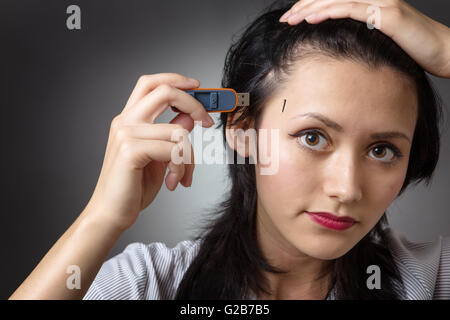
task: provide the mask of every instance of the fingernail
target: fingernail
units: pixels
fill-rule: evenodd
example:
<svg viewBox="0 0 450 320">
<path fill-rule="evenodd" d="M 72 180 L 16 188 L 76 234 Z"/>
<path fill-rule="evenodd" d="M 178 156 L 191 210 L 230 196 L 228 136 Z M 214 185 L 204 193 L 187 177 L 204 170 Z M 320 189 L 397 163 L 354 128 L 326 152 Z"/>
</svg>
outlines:
<svg viewBox="0 0 450 320">
<path fill-rule="evenodd" d="M 315 20 L 313 19 L 317 16 L 314 12 L 313 14 L 311 14 L 306 17 L 305 16 L 305 20 L 309 22 L 310 21 Z"/>
<path fill-rule="evenodd" d="M 291 10 L 290 10 L 286 12 L 281 16 L 282 17 L 278 20 L 281 22 L 283 22 L 287 21 L 287 20 L 291 13 Z"/>
<path fill-rule="evenodd" d="M 168 176 L 167 181 L 168 186 L 171 191 L 175 190 L 178 183 L 176 179 L 175 173 L 169 172 Z"/>
<path fill-rule="evenodd" d="M 188 81 L 195 85 L 199 85 L 199 81 L 193 78 L 188 78 Z"/>
<path fill-rule="evenodd" d="M 205 123 L 209 126 L 212 126 L 214 123 L 214 121 L 209 115 L 204 118 Z"/>
</svg>

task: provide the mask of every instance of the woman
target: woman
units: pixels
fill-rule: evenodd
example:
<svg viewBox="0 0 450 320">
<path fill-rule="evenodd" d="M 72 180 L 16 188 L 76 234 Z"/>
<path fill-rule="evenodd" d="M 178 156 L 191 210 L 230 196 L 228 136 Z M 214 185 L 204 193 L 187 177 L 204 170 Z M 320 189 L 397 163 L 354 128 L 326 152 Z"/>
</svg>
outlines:
<svg viewBox="0 0 450 320">
<path fill-rule="evenodd" d="M 278 145 L 279 170 L 274 174 L 262 175 L 263 163 L 229 164 L 232 188 L 229 195 L 201 236 L 192 241 L 183 241 L 171 250 L 161 243 L 132 243 L 120 254 L 103 263 L 109 251 L 121 234 L 135 222 L 140 211 L 151 203 L 161 187 L 167 167 L 171 170 L 165 179 L 167 188 L 174 190 L 178 183 L 188 187 L 192 184 L 193 164 L 173 164 L 170 154 L 177 141 L 171 140 L 173 131 L 182 128 L 192 131 L 195 119 L 207 127 L 213 124 L 201 104 L 182 90 L 200 87 L 198 81 L 175 74 L 160 74 L 141 77 L 121 114 L 113 120 L 101 174 L 93 195 L 83 212 L 10 298 L 159 299 L 434 299 L 450 298 L 450 239 L 442 237 L 431 243 L 413 244 L 387 226 L 385 209 L 412 183 L 430 180 L 438 160 L 440 106 L 424 71 L 450 78 L 450 32 L 448 28 L 422 15 L 401 1 L 305 1 L 294 4 L 289 18 L 278 19 L 291 5 L 276 10 L 274 6 L 253 22 L 228 52 L 222 86 L 251 93 L 251 105 L 220 117 L 225 142 L 241 156 L 248 158 L 251 147 L 245 137 L 227 129 L 279 130 L 278 140 L 258 140 L 258 150 L 273 151 L 272 146 Z M 378 5 L 382 19 L 380 31 L 367 28 L 364 12 L 370 3 Z M 65 268 L 75 264 L 82 270 L 80 290 L 67 290 Z M 155 120 L 171 104 L 183 111 L 168 124 L 153 124 Z M 382 275 L 379 280 L 369 279 L 374 270 Z M 412 39 L 407 32 L 414 32 L 419 39 Z M 328 219 L 322 211 L 335 216 Z"/>
</svg>

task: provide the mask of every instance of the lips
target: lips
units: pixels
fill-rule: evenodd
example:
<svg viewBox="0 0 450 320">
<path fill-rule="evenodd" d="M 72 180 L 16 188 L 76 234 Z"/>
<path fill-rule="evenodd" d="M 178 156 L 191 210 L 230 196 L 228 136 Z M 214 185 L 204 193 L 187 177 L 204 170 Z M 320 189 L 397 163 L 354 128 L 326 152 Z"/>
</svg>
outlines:
<svg viewBox="0 0 450 320">
<path fill-rule="evenodd" d="M 353 226 L 357 221 L 351 217 L 343 216 L 337 216 L 328 212 L 306 212 L 311 218 L 315 222 L 320 225 L 329 229 L 338 230 L 344 230 L 349 228 Z"/>
<path fill-rule="evenodd" d="M 338 216 L 328 212 L 307 212 L 307 213 L 321 216 L 325 217 L 329 219 L 337 221 L 354 223 L 357 222 L 356 220 L 350 217 L 346 216 Z"/>
</svg>

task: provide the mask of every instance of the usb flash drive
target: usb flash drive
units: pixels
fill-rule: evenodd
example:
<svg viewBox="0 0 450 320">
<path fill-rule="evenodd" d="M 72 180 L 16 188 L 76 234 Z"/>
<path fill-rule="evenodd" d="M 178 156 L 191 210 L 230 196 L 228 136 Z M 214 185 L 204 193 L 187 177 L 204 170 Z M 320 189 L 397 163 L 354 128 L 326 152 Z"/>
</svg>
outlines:
<svg viewBox="0 0 450 320">
<path fill-rule="evenodd" d="M 207 112 L 230 112 L 234 110 L 237 106 L 249 106 L 249 93 L 237 93 L 234 89 L 228 88 L 200 88 L 193 90 L 184 90 L 189 94 L 199 101 L 204 107 Z M 180 112 L 180 110 L 173 106 L 171 106 L 172 110 L 176 112 Z"/>
</svg>

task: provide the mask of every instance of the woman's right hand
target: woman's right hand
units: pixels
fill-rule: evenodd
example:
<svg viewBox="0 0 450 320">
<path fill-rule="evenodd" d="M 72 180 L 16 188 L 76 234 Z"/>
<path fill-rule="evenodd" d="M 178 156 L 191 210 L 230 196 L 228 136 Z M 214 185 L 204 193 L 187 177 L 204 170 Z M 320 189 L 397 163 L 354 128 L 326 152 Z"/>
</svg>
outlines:
<svg viewBox="0 0 450 320">
<path fill-rule="evenodd" d="M 165 181 L 169 190 L 174 190 L 179 182 L 186 187 L 191 185 L 194 167 L 193 151 L 189 141 L 191 156 L 190 163 L 177 164 L 171 160 L 172 149 L 177 147 L 178 140 L 172 138 L 175 131 L 183 128 L 190 132 L 194 126 L 194 121 L 202 121 L 202 126 L 209 127 L 214 123 L 212 119 L 197 100 L 183 91 L 199 87 L 199 81 L 174 73 L 161 73 L 141 76 L 136 85 L 123 111 L 112 120 L 102 170 L 93 194 L 87 205 L 87 212 L 104 223 L 109 223 L 123 231 L 130 227 L 136 220 L 140 211 L 144 209 L 153 201 L 161 187 L 167 167 L 170 171 L 167 175 Z M 176 106 L 181 112 L 168 123 L 154 124 L 155 119 L 166 110 L 170 106 Z"/>
<path fill-rule="evenodd" d="M 445 25 L 434 20 L 419 11 L 403 0 L 302 0 L 297 2 L 280 18 L 280 22 L 286 22 L 291 25 L 295 25 L 304 20 L 313 25 L 329 19 L 349 18 L 367 23 L 371 21 L 371 16 L 378 16 L 379 26 L 373 25 L 393 40 L 412 58 L 428 72 L 439 77 L 450 78 L 450 28 Z"/>
</svg>

